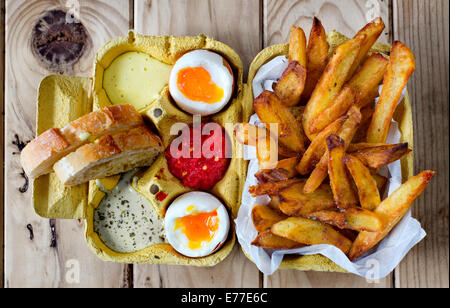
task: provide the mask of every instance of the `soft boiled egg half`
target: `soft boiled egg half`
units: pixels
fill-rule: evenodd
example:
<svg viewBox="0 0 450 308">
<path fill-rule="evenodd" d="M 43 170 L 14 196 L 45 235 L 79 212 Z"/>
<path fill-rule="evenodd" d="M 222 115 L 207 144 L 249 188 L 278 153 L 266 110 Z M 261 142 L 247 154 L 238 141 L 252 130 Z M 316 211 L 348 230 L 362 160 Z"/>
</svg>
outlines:
<svg viewBox="0 0 450 308">
<path fill-rule="evenodd" d="M 218 250 L 227 239 L 230 226 L 228 213 L 224 205 L 215 197 L 209 193 L 201 192 L 191 192 L 183 195 L 174 200 L 168 209 L 165 216 L 165 227 L 166 237 L 171 246 L 180 253 L 188 257 L 201 257 L 209 255 Z"/>
<path fill-rule="evenodd" d="M 230 100 L 234 89 L 234 77 L 230 66 L 224 58 L 216 53 L 205 50 L 195 50 L 185 54 L 176 62 L 171 71 L 169 81 L 169 90 L 172 97 L 176 103 L 182 110 L 195 115 L 210 115 L 218 112 L 224 108 Z"/>
</svg>

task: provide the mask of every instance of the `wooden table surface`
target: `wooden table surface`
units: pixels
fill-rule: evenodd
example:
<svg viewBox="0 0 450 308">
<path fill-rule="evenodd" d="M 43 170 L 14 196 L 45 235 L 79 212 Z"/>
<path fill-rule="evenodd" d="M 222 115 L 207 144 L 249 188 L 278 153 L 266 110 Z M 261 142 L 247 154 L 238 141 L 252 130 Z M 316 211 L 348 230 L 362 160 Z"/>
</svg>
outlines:
<svg viewBox="0 0 450 308">
<path fill-rule="evenodd" d="M 4 241 L 3 260 L 0 266 L 4 278 L 0 286 L 9 287 L 449 287 L 449 72 L 449 0 L 443 0 L 249 0 L 2 0 L 1 7 L 0 72 L 0 89 L 5 90 L 0 99 L 2 127 L 0 137 L 3 143 L 4 177 L 0 177 L 5 206 L 0 213 L 0 241 Z M 40 218 L 34 212 L 31 205 L 31 191 L 26 189 L 18 157 L 18 143 L 32 139 L 35 134 L 35 115 L 36 93 L 40 80 L 49 73 L 33 56 L 30 46 L 31 31 L 38 18 L 47 11 L 56 8 L 69 9 L 80 6 L 80 20 L 88 30 L 90 42 L 83 56 L 73 69 L 74 75 L 89 76 L 96 50 L 113 37 L 125 35 L 130 28 L 149 35 L 193 35 L 204 33 L 228 44 L 240 54 L 246 68 L 259 51 L 267 46 L 287 41 L 290 25 L 295 24 L 301 26 L 309 33 L 313 16 L 319 16 L 327 31 L 335 29 L 350 36 L 375 16 L 382 16 L 387 26 L 381 41 L 401 40 L 414 51 L 417 61 L 417 69 L 409 84 L 413 107 L 415 138 L 415 171 L 433 169 L 439 171 L 430 185 L 414 206 L 413 214 L 422 224 L 428 235 L 418 246 L 414 247 L 392 274 L 376 283 L 348 274 L 305 272 L 282 270 L 271 276 L 262 275 L 237 247 L 225 261 L 213 268 L 195 268 L 160 265 L 126 265 L 101 262 L 88 248 L 83 238 L 83 221 L 56 221 Z M 79 277 L 72 274 L 77 265 L 80 269 Z"/>
</svg>

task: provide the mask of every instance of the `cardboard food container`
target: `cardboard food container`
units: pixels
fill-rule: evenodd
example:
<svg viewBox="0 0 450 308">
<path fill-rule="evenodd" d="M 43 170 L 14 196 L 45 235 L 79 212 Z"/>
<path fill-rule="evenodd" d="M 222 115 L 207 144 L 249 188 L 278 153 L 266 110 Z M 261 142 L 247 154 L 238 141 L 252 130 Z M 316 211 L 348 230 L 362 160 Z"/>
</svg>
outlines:
<svg viewBox="0 0 450 308">
<path fill-rule="evenodd" d="M 286 255 L 278 269 L 294 269 L 304 271 L 344 272 L 348 272 L 324 256 L 318 254 L 316 255 Z M 407 92 L 402 101 L 399 103 L 394 115 L 394 120 L 398 123 L 401 134 L 400 143 L 407 142 L 411 150 L 413 148 L 413 124 L 410 99 Z M 251 89 L 254 77 L 260 68 L 275 57 L 284 55 L 288 56 L 289 44 L 281 44 L 268 47 L 260 52 L 251 64 L 248 82 Z M 401 159 L 402 179 L 402 183 L 408 179 L 413 176 L 413 151 Z M 349 39 L 335 30 L 327 34 L 327 40 L 330 46 L 329 53 L 330 55 L 337 46 Z M 388 56 L 391 50 L 391 46 L 376 43 L 370 52 L 379 52 Z M 244 254 L 253 262 L 248 253 L 243 249 Z"/>
<path fill-rule="evenodd" d="M 275 57 L 288 54 L 288 45 L 275 45 L 267 48 L 260 52 L 251 64 L 247 84 L 243 83 L 243 66 L 238 54 L 227 45 L 203 35 L 195 37 L 151 36 L 142 36 L 131 30 L 127 36 L 117 38 L 109 42 L 98 51 L 95 60 L 93 78 L 88 78 L 58 75 L 47 76 L 41 83 L 38 94 L 37 115 L 37 135 L 53 127 L 61 127 L 85 114 L 112 104 L 102 86 L 104 70 L 118 57 L 126 52 L 135 51 L 144 53 L 166 64 L 173 65 L 180 56 L 189 51 L 199 49 L 206 49 L 222 55 L 229 63 L 234 73 L 236 84 L 232 99 L 225 109 L 219 113 L 206 118 L 220 124 L 247 122 L 253 113 L 253 100 L 252 81 L 260 67 Z M 188 258 L 178 253 L 168 244 L 156 244 L 135 252 L 121 253 L 114 251 L 105 245 L 94 230 L 94 211 L 106 195 L 95 181 L 72 187 L 64 187 L 54 173 L 37 178 L 33 182 L 32 201 L 37 214 L 45 218 L 62 219 L 83 219 L 85 223 L 85 236 L 87 244 L 98 257 L 106 261 L 127 263 L 169 264 L 199 266 L 213 266 L 224 260 L 232 250 L 236 241 L 236 237 L 233 223 L 226 243 L 216 252 L 203 258 Z M 175 198 L 191 190 L 169 173 L 164 153 L 156 159 L 153 165 L 139 174 L 139 180 L 133 183 L 133 188 L 149 200 L 156 212 L 163 217 L 167 208 Z M 234 155 L 244 147 L 235 141 L 233 131 L 228 129 L 228 136 L 232 139 L 233 157 L 225 176 L 213 188 L 210 192 L 221 200 L 229 210 L 231 221 L 237 217 L 246 176 L 248 162 Z M 192 116 L 180 110 L 172 101 L 167 86 L 161 92 L 158 98 L 140 110 L 141 114 L 153 123 L 166 148 L 175 137 L 169 134 L 171 125 L 178 122 L 192 124 Z M 330 260 L 320 255 L 311 256 L 286 256 L 279 268 L 291 268 L 301 270 L 334 271 L 345 271 Z M 412 148 L 413 140 L 411 107 L 407 94 L 400 104 L 393 118 L 398 121 L 402 135 L 402 142 L 408 142 Z M 412 175 L 412 153 L 401 160 L 404 181 Z M 328 37 L 331 50 L 347 38 L 333 31 Z M 117 185 L 120 175 L 100 180 L 105 189 L 111 190 Z M 156 184 L 160 190 L 168 194 L 162 202 L 149 189 Z M 388 52 L 391 48 L 378 44 L 378 51 Z"/>
<path fill-rule="evenodd" d="M 37 115 L 37 135 L 53 127 L 61 127 L 85 114 L 112 104 L 102 85 L 104 71 L 116 58 L 127 52 L 139 52 L 144 53 L 166 64 L 173 65 L 178 58 L 188 51 L 199 49 L 206 49 L 222 55 L 230 64 L 235 78 L 235 89 L 231 100 L 221 112 L 204 118 L 221 124 L 232 141 L 233 158 L 225 175 L 209 192 L 221 200 L 230 212 L 230 220 L 234 220 L 237 215 L 248 163 L 234 155 L 240 145 L 234 142 L 233 127 L 226 127 L 224 123 L 238 123 L 248 120 L 251 114 L 252 101 L 249 87 L 243 83 L 243 65 L 237 53 L 228 46 L 204 35 L 195 37 L 143 36 L 131 31 L 127 36 L 114 39 L 101 48 L 96 55 L 93 77 L 87 78 L 57 75 L 48 76 L 41 83 L 38 94 Z M 106 261 L 127 263 L 175 264 L 179 265 L 210 266 L 215 265 L 227 257 L 233 248 L 236 241 L 233 223 L 226 241 L 217 252 L 203 258 L 189 258 L 178 253 L 168 244 L 157 244 L 132 253 L 119 253 L 106 246 L 94 230 L 94 211 L 106 195 L 96 181 L 72 187 L 64 187 L 54 173 L 37 178 L 33 182 L 33 203 L 36 213 L 45 218 L 64 219 L 83 219 L 85 223 L 85 236 L 87 244 L 97 256 Z M 164 154 L 161 154 L 150 168 L 139 173 L 139 180 L 133 183 L 132 187 L 149 200 L 156 212 L 163 217 L 167 208 L 175 198 L 192 190 L 185 186 L 169 172 Z M 179 109 L 171 99 L 166 85 L 157 99 L 138 111 L 152 123 L 166 148 L 176 136 L 170 136 L 170 127 L 177 122 L 191 124 L 193 117 Z M 100 180 L 102 186 L 110 190 L 117 185 L 120 175 Z M 151 190 L 154 184 L 167 195 L 161 202 Z"/>
</svg>

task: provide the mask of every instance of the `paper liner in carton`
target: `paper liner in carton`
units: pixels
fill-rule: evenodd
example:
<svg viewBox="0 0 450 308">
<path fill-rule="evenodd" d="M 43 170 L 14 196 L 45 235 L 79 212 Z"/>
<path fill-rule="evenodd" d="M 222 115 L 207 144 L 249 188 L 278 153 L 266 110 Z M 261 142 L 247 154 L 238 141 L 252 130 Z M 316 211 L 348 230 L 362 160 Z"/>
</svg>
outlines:
<svg viewBox="0 0 450 308">
<path fill-rule="evenodd" d="M 243 65 L 237 53 L 228 46 L 203 35 L 195 37 L 149 36 L 142 36 L 130 31 L 128 36 L 114 39 L 99 50 L 95 58 L 92 91 L 90 89 L 91 80 L 87 78 L 60 76 L 51 76 L 44 79 L 39 89 L 38 110 L 38 134 L 52 127 L 60 127 L 88 112 L 111 105 L 102 85 L 104 71 L 117 57 L 126 52 L 135 51 L 145 53 L 164 63 L 172 65 L 182 55 L 190 50 L 207 49 L 224 56 L 230 64 L 236 79 L 236 86 L 232 100 L 224 110 L 208 119 L 223 125 L 230 139 L 234 140 L 232 127 L 227 127 L 224 123 L 236 123 L 250 119 L 252 100 L 247 86 L 243 82 Z M 188 258 L 178 253 L 168 244 L 157 244 L 132 253 L 119 253 L 108 248 L 94 231 L 94 211 L 106 194 L 97 186 L 96 181 L 69 188 L 62 187 L 55 174 L 35 179 L 34 183 L 33 202 L 37 213 L 44 217 L 74 219 L 85 219 L 85 237 L 90 248 L 103 260 L 112 262 L 170 264 L 201 266 L 212 266 L 220 262 L 228 256 L 234 246 L 236 240 L 233 226 L 224 245 L 214 254 L 201 258 Z M 133 187 L 151 202 L 158 214 L 163 216 L 167 207 L 173 199 L 190 190 L 186 187 L 168 171 L 166 158 L 162 154 L 151 167 L 140 173 L 140 177 Z M 177 108 L 170 98 L 167 87 L 161 91 L 159 98 L 140 110 L 141 114 L 150 121 L 161 138 L 166 148 L 175 137 L 170 135 L 170 127 L 175 123 L 180 122 L 190 124 L 193 117 Z M 236 217 L 239 205 L 247 167 L 247 162 L 233 155 L 229 168 L 221 181 L 216 184 L 210 192 L 223 201 L 230 211 L 232 221 Z M 169 195 L 160 202 L 150 191 L 152 184 Z M 101 181 L 105 181 L 114 187 L 120 178 L 116 176 Z M 234 155 L 238 146 L 232 141 Z"/>
<path fill-rule="evenodd" d="M 324 256 L 318 255 L 286 255 L 278 269 L 294 269 L 303 271 L 307 271 L 311 270 L 316 271 L 341 272 L 347 272 L 345 270 Z M 394 115 L 394 119 L 398 124 L 401 135 L 400 142 L 407 142 L 412 150 L 413 148 L 413 124 L 412 119 L 411 106 L 408 94 L 406 93 L 403 100 L 399 104 Z M 274 58 L 280 56 L 287 56 L 289 48 L 287 44 L 269 46 L 259 53 L 251 64 L 249 74 L 248 84 L 251 90 L 253 80 L 259 69 L 265 64 Z M 402 180 L 404 182 L 413 175 L 413 152 L 401 159 Z M 335 31 L 328 33 L 327 38 L 330 48 L 330 55 L 334 49 L 348 39 L 348 38 Z M 381 52 L 385 54 L 389 54 L 391 49 L 390 45 L 376 44 L 370 52 Z M 243 249 L 244 254 L 253 261 L 248 253 Z"/>
</svg>

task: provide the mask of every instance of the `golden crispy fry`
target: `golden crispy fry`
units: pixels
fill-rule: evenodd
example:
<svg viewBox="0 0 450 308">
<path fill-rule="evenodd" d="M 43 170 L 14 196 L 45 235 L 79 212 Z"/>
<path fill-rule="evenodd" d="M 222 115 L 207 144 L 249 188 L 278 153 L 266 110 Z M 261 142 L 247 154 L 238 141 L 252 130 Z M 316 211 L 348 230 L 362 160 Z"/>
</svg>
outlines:
<svg viewBox="0 0 450 308">
<path fill-rule="evenodd" d="M 276 196 L 280 190 L 291 185 L 295 183 L 301 182 L 301 180 L 299 179 L 290 179 L 288 180 L 287 180 L 276 182 L 258 183 L 258 184 L 254 186 L 250 186 L 249 191 L 252 195 L 253 197 L 265 195 L 274 196 Z"/>
<path fill-rule="evenodd" d="M 369 105 L 361 109 L 361 113 L 362 117 L 360 125 L 352 141 L 352 144 L 357 143 L 361 143 L 365 141 L 368 128 L 370 124 L 375 108 Z M 351 144 L 350 147 L 352 146 Z"/>
<path fill-rule="evenodd" d="M 362 44 L 358 55 L 352 66 L 352 67 L 349 73 L 349 79 L 353 75 L 364 60 L 366 58 L 369 51 L 378 39 L 385 28 L 385 24 L 381 18 L 377 18 L 362 28 L 355 36 L 355 38 L 360 37 L 364 37 L 364 40 Z"/>
<path fill-rule="evenodd" d="M 296 166 L 299 160 L 298 156 L 279 161 L 275 169 L 268 169 L 262 170 L 255 174 L 255 177 L 261 182 L 275 182 L 289 179 L 295 177 L 298 173 L 297 169 L 296 171 Z"/>
<path fill-rule="evenodd" d="M 336 98 L 331 106 L 330 106 L 324 110 L 311 121 L 311 132 L 315 134 L 320 132 L 328 126 L 331 123 L 343 115 L 347 113 L 349 109 L 355 102 L 355 93 L 351 87 L 344 86 L 344 87 L 340 93 Z"/>
<path fill-rule="evenodd" d="M 434 171 L 423 171 L 423 172 L 414 177 L 411 178 L 381 203 L 377 208 L 374 213 L 382 219 L 383 223 L 383 227 L 381 231 L 375 232 L 361 232 L 353 244 L 350 251 L 349 256 L 350 260 L 354 260 L 373 247 L 383 239 L 395 226 L 408 211 L 415 200 L 423 191 L 435 173 Z"/>
<path fill-rule="evenodd" d="M 307 70 L 307 75 L 306 82 L 302 96 L 302 101 L 306 101 L 310 98 L 312 93 L 318 82 L 327 64 L 328 58 L 328 51 L 329 47 L 326 39 L 326 35 L 325 30 L 320 21 L 315 16 L 309 38 L 306 54 L 307 54 L 307 62 L 306 66 Z"/>
<path fill-rule="evenodd" d="M 353 189 L 351 181 L 344 164 L 343 159 L 345 155 L 345 142 L 339 137 L 335 135 L 330 135 L 327 139 L 327 144 L 329 156 L 328 163 L 328 168 L 330 183 L 336 203 L 339 209 L 346 209 L 357 205 L 358 201 L 354 190 Z"/>
<path fill-rule="evenodd" d="M 383 189 L 386 184 L 388 179 L 385 177 L 377 174 L 373 174 L 372 176 L 376 182 L 377 183 L 377 187 L 380 194 L 380 197 L 383 192 Z"/>
<path fill-rule="evenodd" d="M 383 88 L 367 133 L 367 141 L 370 143 L 382 143 L 386 141 L 387 136 L 392 118 L 402 93 L 410 77 L 415 70 L 415 59 L 413 54 L 407 46 L 398 41 L 394 43 L 390 58 L 389 64 L 383 82 Z"/>
<path fill-rule="evenodd" d="M 345 211 L 324 210 L 322 211 L 311 213 L 305 216 L 307 218 L 317 220 L 324 223 L 330 224 L 337 227 L 341 229 L 349 229 L 357 231 L 364 231 L 375 232 L 380 230 L 382 226 L 382 223 L 380 219 L 377 215 L 370 211 L 355 207 L 346 209 Z"/>
<path fill-rule="evenodd" d="M 313 170 L 315 165 L 319 162 L 326 150 L 326 139 L 329 135 L 337 133 L 347 119 L 347 117 L 343 116 L 336 120 L 325 128 L 322 132 L 320 132 L 317 136 L 312 142 L 303 156 L 300 162 L 297 167 L 298 172 L 303 175 L 307 175 Z"/>
<path fill-rule="evenodd" d="M 389 145 L 383 146 L 383 145 L 360 150 L 355 152 L 350 153 L 355 157 L 358 158 L 362 163 L 368 167 L 373 169 L 377 169 L 390 164 L 391 163 L 398 160 L 412 151 L 408 147 L 408 143 L 401 143 L 403 144 Z"/>
<path fill-rule="evenodd" d="M 258 138 L 263 138 L 265 140 L 266 136 L 270 134 L 265 128 L 259 127 L 256 126 L 248 123 L 243 123 L 235 126 L 235 131 L 236 139 L 239 143 L 251 146 L 256 146 Z"/>
<path fill-rule="evenodd" d="M 306 138 L 303 134 L 301 127 L 295 119 L 288 107 L 284 106 L 274 92 L 264 91 L 259 97 L 255 99 L 253 106 L 261 121 L 269 127 L 270 123 L 278 124 L 278 140 L 280 144 L 289 150 L 293 151 L 300 155 L 304 153 L 305 150 Z"/>
<path fill-rule="evenodd" d="M 280 210 L 285 214 L 289 216 L 302 216 L 309 213 L 326 209 L 334 208 L 335 205 L 331 189 L 329 185 L 321 185 L 313 194 L 305 194 L 302 192 L 304 184 L 304 180 L 285 187 L 279 191 L 278 197 Z"/>
<path fill-rule="evenodd" d="M 350 155 L 346 155 L 344 159 L 345 164 L 347 168 L 352 176 L 355 183 L 357 187 L 360 203 L 362 208 L 372 211 L 376 209 L 376 208 L 381 202 L 380 194 L 378 189 L 376 180 L 372 176 L 369 169 L 358 159 Z"/>
<path fill-rule="evenodd" d="M 371 108 L 375 109 L 375 99 L 379 97 L 379 87 L 376 88 L 375 88 L 364 98 L 362 98 L 358 104 L 358 108 L 359 106 L 361 109 L 361 111 L 367 107 L 371 107 Z"/>
<path fill-rule="evenodd" d="M 262 232 L 271 228 L 272 225 L 287 218 L 287 216 L 275 211 L 267 206 L 255 206 L 252 210 L 251 216 L 255 227 L 258 232 Z"/>
<path fill-rule="evenodd" d="M 280 208 L 279 207 L 279 200 L 278 196 L 271 196 L 271 200 L 269 204 L 267 205 L 271 208 L 276 211 L 280 211 L 281 212 Z"/>
<path fill-rule="evenodd" d="M 276 235 L 284 237 L 307 245 L 326 244 L 333 245 L 340 249 L 346 254 L 350 249 L 352 242 L 330 226 L 327 225 L 320 222 L 298 217 L 291 217 L 272 226 L 271 231 Z"/>
<path fill-rule="evenodd" d="M 305 245 L 286 238 L 281 237 L 273 234 L 269 229 L 265 231 L 258 234 L 258 235 L 252 243 L 252 245 L 259 247 L 270 249 L 281 249 L 279 250 L 290 249 L 301 248 L 305 246 Z"/>
<path fill-rule="evenodd" d="M 357 56 L 365 36 L 362 36 L 355 39 L 350 40 L 337 47 L 333 54 L 310 99 L 307 103 L 303 119 L 303 127 L 306 134 L 310 140 L 313 140 L 315 136 L 312 132 L 311 124 L 314 118 L 331 105 L 339 93 L 346 80 L 351 67 Z"/>
<path fill-rule="evenodd" d="M 306 67 L 306 37 L 304 31 L 300 28 L 292 25 L 290 34 L 289 51 L 289 62 L 297 61 L 301 66 Z"/>
<path fill-rule="evenodd" d="M 297 122 L 301 124 L 303 116 L 304 110 L 305 110 L 305 106 L 293 106 L 295 107 L 291 107 L 290 110 L 293 115 L 295 118 Z"/>
<path fill-rule="evenodd" d="M 355 134 L 357 130 L 361 120 L 361 114 L 357 106 L 352 106 L 347 114 L 347 118 L 337 134 L 340 138 L 344 140 L 346 148 L 349 145 Z M 306 182 L 304 188 L 304 193 L 308 194 L 314 192 L 321 184 L 327 176 L 328 172 L 328 149 L 326 151 Z"/>
<path fill-rule="evenodd" d="M 352 153 L 363 150 L 367 150 L 382 147 L 391 147 L 394 145 L 383 143 L 374 144 L 372 143 L 363 142 L 359 143 L 353 143 L 348 146 L 347 151 L 348 153 Z"/>
<path fill-rule="evenodd" d="M 303 92 L 306 80 L 307 72 L 305 67 L 301 65 L 296 61 L 292 61 L 294 62 L 290 62 L 287 68 L 284 72 L 282 76 L 279 80 L 274 89 L 275 93 L 280 99 L 283 104 L 289 107 L 295 106 L 300 103 L 300 98 Z"/>
<path fill-rule="evenodd" d="M 270 135 L 266 135 L 266 138 L 258 138 L 256 147 L 257 153 L 258 162 L 261 169 L 270 169 L 274 168 L 277 164 L 278 158 L 278 148 L 276 140 Z"/>
<path fill-rule="evenodd" d="M 361 68 L 349 82 L 347 85 L 355 91 L 355 97 L 356 103 L 360 108 L 364 107 L 364 104 L 367 104 L 368 100 L 374 91 L 378 92 L 379 85 L 382 81 L 388 65 L 389 60 L 380 54 L 374 54 L 368 58 Z"/>
</svg>

